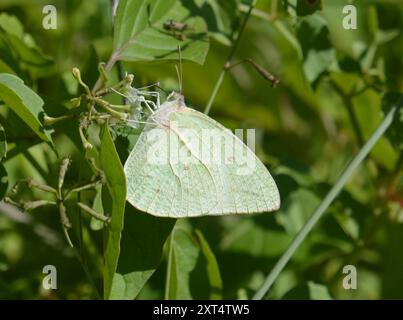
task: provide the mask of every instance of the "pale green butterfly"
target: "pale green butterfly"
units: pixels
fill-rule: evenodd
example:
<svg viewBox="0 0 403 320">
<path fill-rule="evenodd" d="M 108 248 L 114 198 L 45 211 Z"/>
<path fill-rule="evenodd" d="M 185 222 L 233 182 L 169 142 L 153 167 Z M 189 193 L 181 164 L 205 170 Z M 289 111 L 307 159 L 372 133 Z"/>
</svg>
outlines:
<svg viewBox="0 0 403 320">
<path fill-rule="evenodd" d="M 270 212 L 279 209 L 280 203 L 279 191 L 271 175 L 264 165 L 248 147 L 229 130 L 208 116 L 185 106 L 183 95 L 173 92 L 163 104 L 156 109 L 149 117 L 146 124 L 124 166 L 127 183 L 127 200 L 136 208 L 155 216 L 175 218 L 233 214 L 249 214 L 261 212 Z"/>
</svg>

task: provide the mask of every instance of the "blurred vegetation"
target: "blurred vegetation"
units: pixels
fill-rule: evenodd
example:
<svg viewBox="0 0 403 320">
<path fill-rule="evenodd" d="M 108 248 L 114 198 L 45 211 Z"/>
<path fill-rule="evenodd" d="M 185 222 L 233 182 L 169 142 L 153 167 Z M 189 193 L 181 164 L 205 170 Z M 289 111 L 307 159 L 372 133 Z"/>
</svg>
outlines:
<svg viewBox="0 0 403 320">
<path fill-rule="evenodd" d="M 118 283 L 127 285 L 126 295 L 118 294 L 119 288 L 114 287 L 112 297 L 149 299 L 158 298 L 250 298 L 261 285 L 265 277 L 297 232 L 325 195 L 347 163 L 381 122 L 387 109 L 397 98 L 403 87 L 403 9 L 399 0 L 361 1 L 293 1 L 259 0 L 248 21 L 232 63 L 249 58 L 280 79 L 279 87 L 273 88 L 251 65 L 243 64 L 228 70 L 209 115 L 229 128 L 257 128 L 257 155 L 268 166 L 280 190 L 282 203 L 280 212 L 252 216 L 207 217 L 175 222 L 147 216 L 127 205 L 118 268 Z M 403 285 L 403 115 L 399 114 L 392 127 L 377 145 L 279 277 L 266 298 L 321 299 L 403 299 Z M 64 103 L 81 92 L 71 73 L 73 67 L 79 68 L 85 82 L 93 86 L 98 76 L 98 62 L 108 61 L 113 50 L 111 7 L 110 0 L 78 1 L 2 0 L 0 4 L 0 73 L 10 73 L 18 76 L 43 99 L 45 113 L 55 118 L 68 112 Z M 75 205 L 67 208 L 73 222 L 75 249 L 70 249 L 64 237 L 56 207 L 48 206 L 26 213 L 2 201 L 0 205 L 0 299 L 76 299 L 97 298 L 96 291 L 102 292 L 104 240 L 105 230 L 95 221 L 79 214 Z M 64 182 L 70 186 L 92 175 L 80 139 L 76 120 L 69 120 L 53 126 L 52 137 L 54 146 L 43 141 L 28 125 L 0 100 L 1 141 L 6 140 L 7 155 L 1 145 L 1 197 L 19 180 L 29 177 L 56 187 L 61 156 L 71 156 L 72 162 Z M 181 14 L 188 14 L 208 30 L 209 40 L 190 39 L 189 51 L 183 62 L 183 90 L 188 104 L 203 112 L 233 43 L 233 39 L 249 6 L 249 1 L 230 0 L 182 0 Z M 157 82 L 167 91 L 179 89 L 173 61 L 156 58 L 144 59 L 129 54 L 121 63 L 122 71 L 135 74 L 135 87 Z M 133 144 L 133 138 L 122 128 L 111 128 L 111 134 L 122 162 Z M 56 265 L 58 272 L 58 290 L 42 289 L 43 265 Z M 42 26 L 42 7 L 53 3 L 57 9 L 57 30 L 45 30 Z M 343 7 L 350 3 L 356 6 L 358 14 L 357 30 L 343 29 Z M 356 290 L 343 290 L 344 265 L 357 266 L 358 286 Z M 80 200 L 97 208 L 102 207 L 101 190 L 81 192 Z M 20 199 L 44 199 L 44 193 L 28 188 L 19 188 Z M 204 63 L 201 57 L 185 60 L 200 50 L 209 50 Z M 174 253 L 169 262 L 177 272 L 166 275 L 170 247 Z M 110 71 L 110 80 L 113 84 L 119 80 L 118 67 Z M 110 154 L 110 149 L 102 149 L 109 139 L 103 131 L 101 153 Z M 176 287 L 165 293 L 166 276 Z M 200 46 L 192 52 L 193 41 L 200 41 Z M 172 229 L 170 240 L 163 246 Z"/>
</svg>

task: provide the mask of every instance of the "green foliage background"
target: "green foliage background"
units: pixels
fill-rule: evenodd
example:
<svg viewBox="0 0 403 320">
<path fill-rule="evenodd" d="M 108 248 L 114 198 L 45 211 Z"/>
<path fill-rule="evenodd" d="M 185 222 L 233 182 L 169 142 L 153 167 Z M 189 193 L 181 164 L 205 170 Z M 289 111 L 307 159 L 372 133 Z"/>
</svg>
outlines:
<svg viewBox="0 0 403 320">
<path fill-rule="evenodd" d="M 43 207 L 27 214 L 4 202 L 0 203 L 0 298 L 50 299 L 121 298 L 129 299 L 178 298 L 251 298 L 295 235 L 335 182 L 345 166 L 379 124 L 403 87 L 403 9 L 399 0 L 361 1 L 279 1 L 259 0 L 247 23 L 232 63 L 249 57 L 280 79 L 280 85 L 274 89 L 249 65 L 243 64 L 228 70 L 209 115 L 229 128 L 257 128 L 257 154 L 272 172 L 280 190 L 282 203 L 280 212 L 253 216 L 208 217 L 178 221 L 156 218 L 136 211 L 129 205 L 123 210 L 125 196 L 121 165 L 133 144 L 135 135 L 121 128 L 92 128 L 88 134 L 96 146 L 98 163 L 106 175 L 107 183 L 102 188 L 82 193 L 68 204 L 68 213 L 73 223 L 74 251 L 66 244 L 55 207 Z M 136 88 L 156 81 L 167 91 L 179 89 L 173 61 L 177 58 L 176 45 L 183 44 L 183 91 L 188 104 L 201 111 L 206 106 L 250 3 L 238 0 L 169 0 L 151 17 L 151 25 L 160 30 L 166 17 L 188 22 L 194 28 L 183 42 L 168 33 L 161 36 L 147 21 L 147 10 L 139 7 L 139 0 L 125 0 L 126 10 L 119 8 L 113 32 L 110 0 L 77 1 L 2 0 L 0 4 L 0 73 L 13 74 L 24 80 L 25 88 L 8 76 L 0 76 L 0 119 L 1 197 L 20 179 L 31 177 L 49 185 L 56 185 L 61 156 L 71 156 L 72 162 L 65 181 L 71 185 L 90 176 L 89 157 L 81 146 L 76 119 L 56 124 L 51 132 L 42 128 L 38 109 L 55 118 L 68 112 L 65 102 L 81 93 L 71 73 L 73 67 L 79 67 L 86 83 L 93 87 L 98 77 L 97 64 L 108 60 L 127 38 L 136 37 L 136 41 L 115 56 L 124 71 L 134 74 Z M 266 297 L 270 299 L 403 299 L 403 155 L 403 116 L 399 113 L 392 127 L 377 144 L 367 159 L 301 246 Z M 109 231 L 79 212 L 74 202 L 79 200 L 113 215 Z M 56 265 L 58 272 L 58 290 L 48 292 L 42 288 L 43 265 Z M 346 30 L 342 27 L 343 7 L 351 2 L 358 8 L 358 30 Z M 54 4 L 58 11 L 58 30 L 44 30 L 42 9 L 45 4 Z M 358 272 L 358 289 L 343 290 L 344 265 L 355 265 Z M 22 199 L 43 199 L 43 193 L 25 187 L 20 194 Z M 111 84 L 118 81 L 118 68 L 110 71 Z M 39 95 L 36 99 L 29 96 L 29 87 Z M 139 33 L 131 27 L 135 20 Z M 119 96 L 110 102 L 121 103 Z"/>
</svg>

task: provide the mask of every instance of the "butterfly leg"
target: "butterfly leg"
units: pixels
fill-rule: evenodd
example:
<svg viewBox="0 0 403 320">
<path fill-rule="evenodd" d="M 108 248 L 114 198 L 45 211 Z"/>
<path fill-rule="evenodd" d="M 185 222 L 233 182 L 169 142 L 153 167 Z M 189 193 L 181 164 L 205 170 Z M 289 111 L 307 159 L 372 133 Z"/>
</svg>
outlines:
<svg viewBox="0 0 403 320">
<path fill-rule="evenodd" d="M 148 101 L 148 103 L 150 103 L 154 109 L 154 110 L 158 110 L 159 106 L 158 102 L 156 105 L 156 103 L 152 101 Z"/>
<path fill-rule="evenodd" d="M 139 100 L 141 100 L 139 101 L 145 104 L 148 109 L 149 109 L 152 114 L 154 113 L 154 111 L 152 107 L 149 105 L 151 105 L 155 106 L 154 102 L 146 99 L 142 96 L 141 97 Z"/>
<path fill-rule="evenodd" d="M 143 87 L 138 88 L 139 91 L 143 91 L 143 89 L 145 89 L 156 86 L 160 86 L 158 85 L 161 83 L 157 82 Z"/>
<path fill-rule="evenodd" d="M 156 103 L 152 101 L 148 100 L 148 102 L 152 104 L 155 109 L 155 110 L 159 109 L 160 105 L 160 96 L 159 92 L 155 91 L 146 92 L 142 91 L 139 91 L 140 94 L 144 96 L 146 96 L 148 95 L 156 98 L 157 100 L 157 102 Z"/>
<path fill-rule="evenodd" d="M 124 97 L 125 98 L 129 98 L 133 97 L 131 96 L 126 95 L 111 87 L 110 89 L 117 94 Z"/>
</svg>

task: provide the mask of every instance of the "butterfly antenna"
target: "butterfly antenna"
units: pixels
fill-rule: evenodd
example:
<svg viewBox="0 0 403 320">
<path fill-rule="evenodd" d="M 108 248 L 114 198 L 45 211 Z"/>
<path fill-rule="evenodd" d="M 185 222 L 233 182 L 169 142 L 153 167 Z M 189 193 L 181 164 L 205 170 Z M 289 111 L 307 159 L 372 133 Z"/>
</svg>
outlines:
<svg viewBox="0 0 403 320">
<path fill-rule="evenodd" d="M 179 62 L 179 68 L 177 64 L 176 66 L 176 70 L 179 83 L 179 88 L 180 94 L 182 94 L 183 78 L 182 61 L 181 47 L 179 46 L 178 45 Z"/>
<path fill-rule="evenodd" d="M 141 90 L 153 87 L 158 87 L 159 89 L 160 82 L 155 82 L 157 83 L 154 83 L 138 88 L 138 90 Z"/>
</svg>

